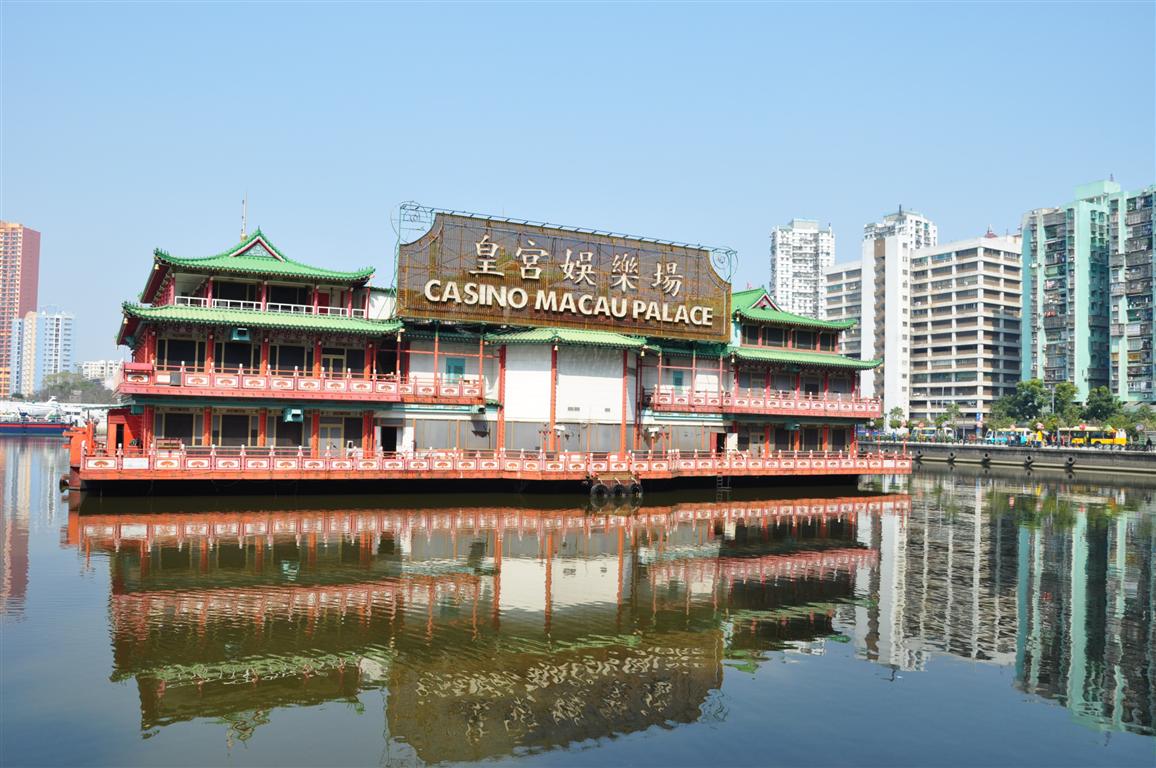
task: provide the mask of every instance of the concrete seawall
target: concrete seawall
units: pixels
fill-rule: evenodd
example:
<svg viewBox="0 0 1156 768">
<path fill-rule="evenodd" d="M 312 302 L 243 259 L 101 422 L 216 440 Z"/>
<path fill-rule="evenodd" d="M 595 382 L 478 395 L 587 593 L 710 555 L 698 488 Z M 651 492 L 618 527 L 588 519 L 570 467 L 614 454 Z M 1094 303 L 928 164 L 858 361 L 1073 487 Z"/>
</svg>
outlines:
<svg viewBox="0 0 1156 768">
<path fill-rule="evenodd" d="M 1015 467 L 1023 469 L 1056 470 L 1078 473 L 1141 475 L 1156 477 L 1156 452 L 1119 451 L 1090 448 L 1038 448 L 936 443 L 907 443 L 907 451 L 918 464 L 950 464 L 1001 467 Z M 860 443 L 861 447 L 868 451 L 881 450 L 891 452 L 904 444 L 888 441 Z"/>
</svg>

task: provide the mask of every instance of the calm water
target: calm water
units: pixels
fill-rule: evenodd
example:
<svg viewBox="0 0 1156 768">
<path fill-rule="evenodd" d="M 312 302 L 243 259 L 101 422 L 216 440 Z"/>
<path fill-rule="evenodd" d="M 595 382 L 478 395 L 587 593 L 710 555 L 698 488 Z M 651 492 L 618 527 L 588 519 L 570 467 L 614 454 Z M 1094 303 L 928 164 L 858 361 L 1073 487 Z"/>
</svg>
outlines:
<svg viewBox="0 0 1156 768">
<path fill-rule="evenodd" d="M 50 444 L 0 440 L 2 523 L 0 583 L 0 764 L 344 765 L 455 762 L 598 765 L 639 764 L 927 764 L 1154 765 L 1156 695 L 1156 490 L 1032 478 L 928 473 L 835 496 L 815 489 L 763 499 L 650 496 L 642 509 L 584 510 L 581 497 L 300 498 L 92 499 L 72 512 L 56 488 L 68 456 Z"/>
</svg>

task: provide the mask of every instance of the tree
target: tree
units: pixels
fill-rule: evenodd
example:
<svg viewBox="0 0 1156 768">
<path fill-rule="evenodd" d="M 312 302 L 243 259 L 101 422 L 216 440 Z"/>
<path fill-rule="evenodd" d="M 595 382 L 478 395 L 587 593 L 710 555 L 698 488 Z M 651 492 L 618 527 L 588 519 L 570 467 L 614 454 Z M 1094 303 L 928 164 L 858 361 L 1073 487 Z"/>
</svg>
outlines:
<svg viewBox="0 0 1156 768">
<path fill-rule="evenodd" d="M 1089 393 L 1083 409 L 1083 418 L 1087 421 L 1097 424 L 1110 423 L 1112 418 L 1120 414 L 1121 408 L 1121 403 L 1106 386 L 1102 386 L 1092 389 Z"/>
<path fill-rule="evenodd" d="M 43 387 L 35 393 L 35 399 L 44 401 L 54 397 L 61 403 L 80 403 L 111 404 L 117 402 L 115 393 L 103 386 L 102 382 L 90 380 L 75 372 L 62 372 L 46 376 Z"/>
<path fill-rule="evenodd" d="M 956 402 L 952 402 L 947 405 L 944 411 L 935 416 L 934 421 L 937 428 L 942 429 L 949 425 L 954 435 L 955 429 L 959 427 L 958 423 L 962 416 L 962 412 L 960 407 Z"/>
<path fill-rule="evenodd" d="M 871 426 L 875 431 L 880 432 L 884 429 L 885 425 L 885 418 L 882 416 L 876 418 L 871 421 Z"/>
<path fill-rule="evenodd" d="M 1009 427 L 1015 422 L 1012 413 L 1015 407 L 1015 394 L 1009 394 L 1000 397 L 992 403 L 991 414 L 986 424 L 987 428 L 995 430 L 1002 429 Z"/>
<path fill-rule="evenodd" d="M 1051 413 L 1055 417 L 1055 421 L 1058 426 L 1070 426 L 1079 421 L 1081 416 L 1081 408 L 1075 401 L 1079 390 L 1073 383 L 1065 381 L 1056 384 L 1053 388 L 1052 392 L 1054 400 Z"/>
<path fill-rule="evenodd" d="M 904 420 L 904 415 L 902 407 L 896 405 L 889 413 L 889 419 L 888 423 L 891 429 L 896 430 L 903 426 Z"/>
<path fill-rule="evenodd" d="M 1018 382 L 1014 396 L 1014 406 L 1009 414 L 1019 422 L 1026 424 L 1032 422 L 1038 421 L 1044 409 L 1045 402 L 1050 403 L 1050 394 L 1046 392 L 1043 382 L 1037 378 Z"/>
</svg>

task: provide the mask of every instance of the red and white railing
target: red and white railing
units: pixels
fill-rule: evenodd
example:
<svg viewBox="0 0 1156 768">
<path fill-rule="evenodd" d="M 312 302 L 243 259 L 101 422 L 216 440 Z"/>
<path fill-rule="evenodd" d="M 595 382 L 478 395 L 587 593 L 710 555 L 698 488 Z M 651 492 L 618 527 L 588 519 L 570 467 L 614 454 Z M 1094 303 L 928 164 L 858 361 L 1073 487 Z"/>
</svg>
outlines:
<svg viewBox="0 0 1156 768">
<path fill-rule="evenodd" d="M 662 386 L 647 390 L 647 402 L 654 411 L 763 414 L 813 416 L 839 416 L 855 418 L 876 418 L 882 414 L 882 401 L 876 398 L 865 398 L 847 393 L 810 394 L 802 392 L 755 389 L 737 389 L 733 391 L 697 391 L 671 386 Z"/>
<path fill-rule="evenodd" d="M 856 452 L 807 451 L 743 452 L 639 452 L 623 454 L 574 453 L 551 454 L 515 451 L 426 451 L 411 453 L 366 453 L 354 448 L 311 456 L 307 449 L 223 447 L 204 449 L 158 449 L 141 453 L 83 452 L 80 469 L 82 478 L 92 479 L 370 479 L 496 479 L 569 480 L 609 474 L 658 479 L 697 476 L 771 476 L 851 474 L 905 474 L 911 471 L 911 458 L 905 454 L 863 454 Z"/>
<path fill-rule="evenodd" d="M 322 373 L 319 377 L 299 370 L 262 372 L 242 367 L 208 372 L 184 367 L 166 368 L 144 363 L 125 363 L 119 393 L 129 395 L 199 395 L 237 397 L 285 398 L 315 400 L 350 400 L 380 402 L 432 402 L 452 404 L 480 404 L 484 402 L 484 387 L 477 376 L 446 377 L 418 376 L 399 377 L 389 374 Z"/>
<path fill-rule="evenodd" d="M 364 309 L 324 305 L 319 306 L 286 303 L 237 300 L 188 296 L 178 296 L 173 298 L 173 305 L 179 306 L 246 311 L 315 316 L 325 316 L 351 318 L 365 318 L 367 314 Z"/>
</svg>

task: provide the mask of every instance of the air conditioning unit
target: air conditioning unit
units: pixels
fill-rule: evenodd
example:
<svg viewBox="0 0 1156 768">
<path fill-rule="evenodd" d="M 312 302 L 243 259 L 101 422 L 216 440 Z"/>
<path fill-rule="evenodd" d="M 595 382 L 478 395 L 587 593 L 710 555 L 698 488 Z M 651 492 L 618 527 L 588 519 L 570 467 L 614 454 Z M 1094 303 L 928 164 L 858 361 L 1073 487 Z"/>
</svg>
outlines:
<svg viewBox="0 0 1156 768">
<path fill-rule="evenodd" d="M 282 415 L 282 419 L 284 423 L 303 423 L 304 419 L 303 409 L 294 408 L 284 408 Z"/>
<path fill-rule="evenodd" d="M 251 341 L 249 329 L 245 328 L 234 328 L 231 333 L 230 340 L 235 342 L 244 341 Z"/>
</svg>

